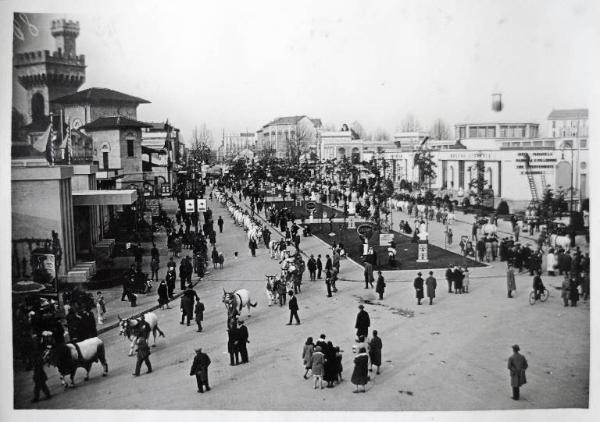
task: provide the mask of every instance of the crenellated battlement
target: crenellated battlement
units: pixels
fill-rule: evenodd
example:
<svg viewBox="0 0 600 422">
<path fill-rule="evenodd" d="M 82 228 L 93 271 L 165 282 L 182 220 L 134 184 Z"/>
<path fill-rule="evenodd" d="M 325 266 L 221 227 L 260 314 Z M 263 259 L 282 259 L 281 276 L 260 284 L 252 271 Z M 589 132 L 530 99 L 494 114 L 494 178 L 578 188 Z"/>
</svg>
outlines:
<svg viewBox="0 0 600 422">
<path fill-rule="evenodd" d="M 19 66 L 42 63 L 46 62 L 49 63 L 70 65 L 85 66 L 85 55 L 68 55 L 61 51 L 55 51 L 51 53 L 48 49 L 41 51 L 34 51 L 16 54 L 14 58 L 14 65 Z"/>
<path fill-rule="evenodd" d="M 79 36 L 80 26 L 78 21 L 62 19 L 57 20 L 53 20 L 51 24 L 51 33 L 55 36 L 61 33 L 68 32 L 75 36 Z"/>
</svg>

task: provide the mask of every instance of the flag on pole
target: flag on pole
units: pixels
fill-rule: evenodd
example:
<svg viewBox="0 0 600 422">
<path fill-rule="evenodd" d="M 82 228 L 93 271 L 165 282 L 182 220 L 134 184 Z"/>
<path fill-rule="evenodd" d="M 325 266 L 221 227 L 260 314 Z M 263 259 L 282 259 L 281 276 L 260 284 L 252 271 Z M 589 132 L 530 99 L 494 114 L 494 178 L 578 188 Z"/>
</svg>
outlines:
<svg viewBox="0 0 600 422">
<path fill-rule="evenodd" d="M 71 126 L 70 119 L 68 119 L 67 122 L 66 135 L 65 156 L 66 161 L 69 166 L 71 163 L 71 152 L 72 148 L 71 143 Z"/>
<path fill-rule="evenodd" d="M 54 129 L 53 122 L 53 116 L 54 115 L 50 114 L 50 127 L 48 139 L 46 147 L 46 158 L 50 165 L 54 167 L 54 156 L 55 154 L 54 149 L 54 145 L 57 137 L 57 133 Z"/>
</svg>

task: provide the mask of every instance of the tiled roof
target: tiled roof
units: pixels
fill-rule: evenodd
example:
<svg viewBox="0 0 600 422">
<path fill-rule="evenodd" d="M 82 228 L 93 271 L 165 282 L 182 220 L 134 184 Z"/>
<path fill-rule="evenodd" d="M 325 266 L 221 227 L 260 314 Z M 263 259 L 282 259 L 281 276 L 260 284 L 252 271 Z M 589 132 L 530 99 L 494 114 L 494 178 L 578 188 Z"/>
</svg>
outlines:
<svg viewBox="0 0 600 422">
<path fill-rule="evenodd" d="M 77 92 L 73 94 L 65 96 L 52 100 L 53 103 L 66 104 L 94 103 L 99 102 L 104 102 L 108 101 L 117 102 L 141 104 L 142 103 L 150 103 L 149 101 L 113 90 L 104 88 L 91 88 Z"/>
<path fill-rule="evenodd" d="M 588 119 L 588 109 L 564 109 L 562 110 L 553 110 L 548 117 L 548 120 L 571 120 Z"/>
<path fill-rule="evenodd" d="M 112 117 L 103 117 L 99 118 L 94 121 L 82 126 L 82 129 L 88 131 L 108 129 L 119 128 L 149 128 L 153 125 L 143 122 L 139 121 L 122 116 L 114 116 Z"/>
</svg>

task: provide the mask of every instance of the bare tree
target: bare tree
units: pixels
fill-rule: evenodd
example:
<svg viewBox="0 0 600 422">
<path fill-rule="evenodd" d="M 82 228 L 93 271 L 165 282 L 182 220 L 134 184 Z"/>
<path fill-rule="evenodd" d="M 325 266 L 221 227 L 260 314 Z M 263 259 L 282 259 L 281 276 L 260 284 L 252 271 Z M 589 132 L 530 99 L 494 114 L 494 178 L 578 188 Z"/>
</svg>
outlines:
<svg viewBox="0 0 600 422">
<path fill-rule="evenodd" d="M 431 138 L 437 140 L 445 140 L 450 139 L 450 130 L 448 125 L 445 121 L 438 117 L 434 122 L 430 130 Z"/>
<path fill-rule="evenodd" d="M 337 131 L 337 130 L 336 126 L 332 123 L 326 123 L 328 124 L 324 124 L 321 128 L 321 130 L 326 131 Z"/>
<path fill-rule="evenodd" d="M 353 131 L 358 135 L 360 139 L 365 140 L 367 139 L 367 133 L 363 126 L 357 121 L 353 121 L 350 126 Z"/>
<path fill-rule="evenodd" d="M 370 137 L 373 141 L 377 142 L 388 141 L 391 139 L 391 135 L 385 130 L 381 128 L 378 128 L 375 132 L 370 135 Z"/>
<path fill-rule="evenodd" d="M 400 129 L 401 132 L 417 132 L 422 130 L 422 128 L 419 122 L 416 118 L 412 113 L 410 113 L 406 115 L 401 124 Z"/>
<path fill-rule="evenodd" d="M 208 129 L 207 125 L 203 123 L 199 130 L 196 126 L 192 132 L 190 140 L 190 155 L 193 159 L 204 162 L 209 162 L 211 157 L 210 150 L 210 146 L 212 143 L 212 132 Z"/>
<path fill-rule="evenodd" d="M 289 135 L 286 131 L 287 156 L 292 163 L 300 163 L 300 157 L 310 151 L 310 147 L 314 142 L 314 134 L 313 132 L 307 123 L 303 123 L 300 120 L 294 127 L 294 129 Z"/>
</svg>

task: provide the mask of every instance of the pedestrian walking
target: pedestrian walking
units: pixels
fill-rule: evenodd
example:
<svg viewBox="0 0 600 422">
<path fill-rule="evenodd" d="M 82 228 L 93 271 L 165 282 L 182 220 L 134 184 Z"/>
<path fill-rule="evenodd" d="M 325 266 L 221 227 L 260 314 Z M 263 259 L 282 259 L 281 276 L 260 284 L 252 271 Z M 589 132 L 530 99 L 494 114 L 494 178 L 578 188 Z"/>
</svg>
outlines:
<svg viewBox="0 0 600 422">
<path fill-rule="evenodd" d="M 219 229 L 220 233 L 224 232 L 223 231 L 224 220 L 223 220 L 221 216 L 220 215 L 217 221 L 217 222 Z"/>
<path fill-rule="evenodd" d="M 321 279 L 322 277 L 322 272 L 323 266 L 321 258 L 321 255 L 318 255 L 316 262 L 317 270 L 317 279 Z"/>
<path fill-rule="evenodd" d="M 513 266 L 509 263 L 507 267 L 507 282 L 508 298 L 512 298 L 512 292 L 516 290 L 516 286 L 515 277 Z"/>
<path fill-rule="evenodd" d="M 151 273 L 151 280 L 155 280 L 158 281 L 159 261 L 158 259 L 152 257 L 150 265 Z"/>
<path fill-rule="evenodd" d="M 166 283 L 165 280 L 162 280 L 159 285 L 157 290 L 158 296 L 158 301 L 160 308 L 160 309 L 164 309 L 165 305 L 167 309 L 171 309 L 168 305 L 169 301 L 168 288 Z"/>
<path fill-rule="evenodd" d="M 39 396 L 41 390 L 47 399 L 51 399 L 51 395 L 46 382 L 48 378 L 44 370 L 44 362 L 40 353 L 36 352 L 36 354 L 33 363 L 33 370 L 34 392 L 34 396 L 31 402 L 34 403 L 39 401 Z"/>
<path fill-rule="evenodd" d="M 454 277 L 453 270 L 453 266 L 451 263 L 446 271 L 445 276 L 448 286 L 448 293 L 452 293 L 452 286 Z"/>
<path fill-rule="evenodd" d="M 181 319 L 180 324 L 184 325 L 184 320 L 187 319 L 187 326 L 190 326 L 190 322 L 193 317 L 194 305 L 194 298 L 192 294 L 192 290 L 188 288 L 183 294 L 180 301 Z"/>
<path fill-rule="evenodd" d="M 372 372 L 372 366 L 374 365 L 377 367 L 376 374 L 380 375 L 381 357 L 382 343 L 381 339 L 378 335 L 378 331 L 373 329 L 373 337 L 369 343 L 369 351 L 370 365 L 369 372 Z"/>
<path fill-rule="evenodd" d="M 351 383 L 356 385 L 356 389 L 353 393 L 359 393 L 359 386 L 363 386 L 363 392 L 366 392 L 366 387 L 365 387 L 368 382 L 368 356 L 364 347 L 360 347 L 358 355 L 354 359 L 354 369 L 351 378 Z"/>
<path fill-rule="evenodd" d="M 315 281 L 316 280 L 316 276 L 317 264 L 313 254 L 312 254 L 307 262 L 307 268 L 309 272 L 309 277 L 311 281 Z"/>
<path fill-rule="evenodd" d="M 511 383 L 512 390 L 513 394 L 512 396 L 513 400 L 519 400 L 520 396 L 520 387 L 526 383 L 526 369 L 528 368 L 528 364 L 526 358 L 519 353 L 520 349 L 519 345 L 516 344 L 512 346 L 513 351 L 513 355 L 509 357 L 508 362 L 508 370 L 510 371 Z"/>
<path fill-rule="evenodd" d="M 250 239 L 249 243 L 249 247 L 251 254 L 252 257 L 256 257 L 256 251 L 257 245 L 255 240 L 254 239 Z"/>
<path fill-rule="evenodd" d="M 431 305 L 433 304 L 433 300 L 435 297 L 435 291 L 437 287 L 437 282 L 435 277 L 433 277 L 433 271 L 429 271 L 429 276 L 425 281 L 426 286 L 427 290 L 427 296 L 429 299 L 429 304 Z"/>
<path fill-rule="evenodd" d="M 577 303 L 579 299 L 579 291 L 578 287 L 579 283 L 575 277 L 571 277 L 570 280 L 569 285 L 570 283 L 569 290 L 569 298 L 571 302 L 571 306 L 573 307 L 577 306 Z"/>
<path fill-rule="evenodd" d="M 96 302 L 97 320 L 99 325 L 102 325 L 104 322 L 104 317 L 106 313 L 105 299 L 101 291 L 98 291 L 97 294 L 95 302 Z"/>
<path fill-rule="evenodd" d="M 330 270 L 326 270 L 326 279 L 325 281 L 327 289 L 327 297 L 332 297 L 332 288 L 331 290 L 332 282 L 332 274 Z"/>
<path fill-rule="evenodd" d="M 383 300 L 383 295 L 385 290 L 386 284 L 383 276 L 381 271 L 378 271 L 378 276 L 375 289 L 376 293 L 378 293 L 379 296 L 379 300 Z"/>
<path fill-rule="evenodd" d="M 568 302 L 570 295 L 570 282 L 569 278 L 565 275 L 565 277 L 562 282 L 561 287 L 561 297 L 563 301 L 564 306 L 567 307 L 569 303 Z"/>
<path fill-rule="evenodd" d="M 423 273 L 419 272 L 417 277 L 414 280 L 413 285 L 415 289 L 417 301 L 417 305 L 421 305 L 421 300 L 423 299 L 424 295 L 424 294 L 423 290 L 424 282 L 421 276 L 422 274 Z"/>
<path fill-rule="evenodd" d="M 314 389 L 317 389 L 317 385 L 319 382 L 321 390 L 323 387 L 323 380 L 325 359 L 321 346 L 316 346 L 311 356 L 311 368 L 312 374 L 315 378 Z"/>
<path fill-rule="evenodd" d="M 195 319 L 197 326 L 198 327 L 197 332 L 202 332 L 203 329 L 202 324 L 203 319 L 203 315 L 205 308 L 204 304 L 198 299 L 197 299 L 194 307 Z"/>
<path fill-rule="evenodd" d="M 463 267 L 463 279 L 462 281 L 463 293 L 469 293 L 470 277 L 468 267 L 464 266 L 466 267 Z"/>
<path fill-rule="evenodd" d="M 305 372 L 303 376 L 304 379 L 308 379 L 307 375 L 312 368 L 312 356 L 315 349 L 315 345 L 314 345 L 312 337 L 308 337 L 303 348 L 302 355 L 303 363 L 305 368 Z"/>
<path fill-rule="evenodd" d="M 152 367 L 150 362 L 149 357 L 151 353 L 148 345 L 145 338 L 139 336 L 136 342 L 137 346 L 137 360 L 135 369 L 134 376 L 139 376 L 142 363 L 145 363 L 147 367 L 147 373 L 152 373 Z"/>
<path fill-rule="evenodd" d="M 217 269 L 217 265 L 220 263 L 219 254 L 215 246 L 212 251 L 211 256 L 214 270 L 215 269 Z"/>
<path fill-rule="evenodd" d="M 289 304 L 288 302 L 288 307 L 290 311 L 290 316 L 289 321 L 287 325 L 292 325 L 292 320 L 294 317 L 296 321 L 296 325 L 300 325 L 300 322 L 298 314 L 298 310 L 299 308 L 297 303 L 297 299 L 292 290 L 291 289 L 288 293 L 290 297 Z"/>
<path fill-rule="evenodd" d="M 166 280 L 168 295 L 169 299 L 173 299 L 173 293 L 175 288 L 176 276 L 175 270 L 169 270 L 166 275 Z"/>
<path fill-rule="evenodd" d="M 196 377 L 198 392 L 203 394 L 205 386 L 207 392 L 211 390 L 208 379 L 208 368 L 211 363 L 211 361 L 208 355 L 202 352 L 201 348 L 195 349 L 196 355 L 194 358 L 190 372 L 190 376 L 196 375 Z"/>
<path fill-rule="evenodd" d="M 368 313 L 364 310 L 364 306 L 361 304 L 358 306 L 359 310 L 356 319 L 355 327 L 357 330 L 356 334 L 358 339 L 363 335 L 366 339 L 368 336 L 368 329 L 370 326 L 370 318 Z"/>
<path fill-rule="evenodd" d="M 247 348 L 247 344 L 250 343 L 249 338 L 248 328 L 244 324 L 244 320 L 239 320 L 238 323 L 239 326 L 238 331 L 238 343 L 241 356 L 241 363 L 243 364 L 249 362 Z"/>
<path fill-rule="evenodd" d="M 364 263 L 364 271 L 365 289 L 369 289 L 369 285 L 372 289 L 374 280 L 373 273 L 373 266 L 370 262 L 366 261 Z"/>
</svg>

